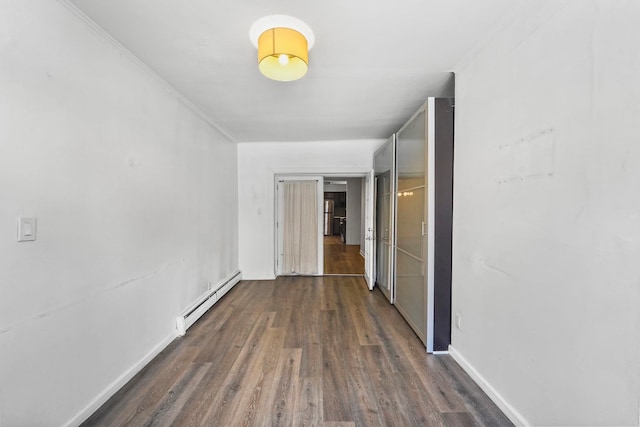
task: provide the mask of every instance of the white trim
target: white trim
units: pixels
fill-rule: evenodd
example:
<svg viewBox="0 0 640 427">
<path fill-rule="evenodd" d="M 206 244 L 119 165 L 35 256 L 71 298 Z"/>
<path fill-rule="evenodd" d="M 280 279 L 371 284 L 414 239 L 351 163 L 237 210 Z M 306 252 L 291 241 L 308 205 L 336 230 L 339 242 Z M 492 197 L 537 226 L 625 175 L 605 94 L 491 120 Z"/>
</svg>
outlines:
<svg viewBox="0 0 640 427">
<path fill-rule="evenodd" d="M 237 270 L 220 281 L 202 296 L 193 304 L 179 316 L 176 319 L 176 328 L 178 336 L 184 336 L 189 328 L 218 301 L 232 288 L 243 279 L 240 270 Z"/>
<path fill-rule="evenodd" d="M 446 351 L 433 351 L 432 354 L 435 355 L 448 355 L 449 353 L 449 352 L 445 350 Z"/>
<path fill-rule="evenodd" d="M 310 167 L 306 167 L 304 172 L 300 172 L 300 166 L 293 166 L 289 167 L 281 166 L 280 167 L 272 169 L 274 176 L 280 175 L 285 176 L 301 176 L 303 177 L 320 175 L 324 178 L 331 178 L 335 177 L 346 178 L 355 178 L 364 177 L 369 173 L 369 169 L 365 168 L 361 168 L 345 167 L 337 170 L 333 167 L 328 166 Z"/>
<path fill-rule="evenodd" d="M 435 161 L 435 98 L 432 97 L 427 99 L 427 107 L 425 110 L 426 129 L 427 171 L 427 195 L 428 199 L 427 204 L 427 331 L 426 344 L 428 352 L 433 352 L 434 326 L 434 312 L 435 266 Z"/>
<path fill-rule="evenodd" d="M 349 277 L 361 277 L 365 278 L 366 277 L 362 274 L 354 273 L 326 273 L 328 274 L 323 274 L 323 276 L 330 276 Z"/>
<path fill-rule="evenodd" d="M 185 96 L 166 80 L 148 66 L 134 54 L 107 32 L 103 29 L 69 0 L 57 0 L 60 4 L 84 23 L 100 37 L 111 45 L 140 69 L 148 74 L 196 115 L 206 122 L 210 126 L 217 131 L 231 142 L 237 142 L 232 137 L 217 124 L 210 119 L 206 114 L 197 107 Z"/>
<path fill-rule="evenodd" d="M 100 393 L 82 410 L 75 416 L 63 425 L 66 426 L 77 426 L 84 422 L 108 400 L 149 363 L 153 359 L 173 341 L 177 336 L 177 332 L 173 332 L 155 346 L 152 350 L 108 386 Z"/>
<path fill-rule="evenodd" d="M 307 48 L 309 51 L 313 47 L 315 40 L 314 34 L 308 24 L 297 18 L 286 15 L 269 15 L 261 18 L 254 22 L 250 28 L 249 33 L 249 38 L 256 49 L 258 49 L 258 40 L 261 34 L 270 29 L 275 28 L 287 28 L 292 29 L 302 34 L 305 38 L 307 42 Z"/>
<path fill-rule="evenodd" d="M 86 420 L 150 362 L 176 338 L 180 336 L 178 328 L 158 344 L 148 353 L 107 387 L 98 395 L 80 412 L 63 426 L 75 426 L 79 425 Z M 209 308 L 230 290 L 234 286 L 242 280 L 241 270 L 237 270 L 219 282 L 212 290 L 208 292 L 187 310 L 185 310 L 185 314 L 189 313 L 193 307 L 197 307 L 197 316 L 194 316 L 195 312 L 190 315 L 193 319 L 186 325 L 185 330 L 208 310 L 201 311 L 202 307 L 198 307 L 202 303 L 213 296 L 211 304 L 210 303 Z"/>
<path fill-rule="evenodd" d="M 375 195 L 374 186 L 376 181 L 375 176 L 375 170 L 372 168 L 368 174 L 364 178 L 364 191 L 365 195 L 364 206 L 361 206 L 361 216 L 364 211 L 365 222 L 364 227 L 365 242 L 364 250 L 359 252 L 364 259 L 364 276 L 369 290 L 373 290 L 375 283 L 375 246 L 373 238 L 375 229 L 374 212 L 374 199 Z"/>
<path fill-rule="evenodd" d="M 516 426 L 529 426 L 531 425 L 522 414 L 521 414 L 510 404 L 506 400 L 468 361 L 451 345 L 448 346 L 449 354 L 478 385 L 487 395 Z"/>
<path fill-rule="evenodd" d="M 396 233 L 397 227 L 397 190 L 398 182 L 397 159 L 398 131 L 391 136 L 392 152 L 392 167 L 390 173 L 390 203 L 391 201 L 390 212 L 391 221 L 390 228 L 390 238 L 391 251 L 389 257 L 388 273 L 389 277 L 390 303 L 395 305 L 396 295 L 396 284 L 395 280 L 396 274 L 396 257 L 397 237 Z"/>
<path fill-rule="evenodd" d="M 282 256 L 281 249 L 283 246 L 283 234 L 280 230 L 280 224 L 283 220 L 283 216 L 281 212 L 283 205 L 283 197 L 279 187 L 279 175 L 275 173 L 273 177 L 274 181 L 274 222 L 273 226 L 274 238 L 274 247 L 273 272 L 274 278 L 277 278 L 280 272 L 280 265 L 282 261 Z"/>
<path fill-rule="evenodd" d="M 243 280 L 248 281 L 264 281 L 275 280 L 277 277 L 273 274 L 267 274 L 269 275 L 261 274 L 255 274 L 253 275 L 249 274 L 247 275 L 243 274 Z"/>
</svg>

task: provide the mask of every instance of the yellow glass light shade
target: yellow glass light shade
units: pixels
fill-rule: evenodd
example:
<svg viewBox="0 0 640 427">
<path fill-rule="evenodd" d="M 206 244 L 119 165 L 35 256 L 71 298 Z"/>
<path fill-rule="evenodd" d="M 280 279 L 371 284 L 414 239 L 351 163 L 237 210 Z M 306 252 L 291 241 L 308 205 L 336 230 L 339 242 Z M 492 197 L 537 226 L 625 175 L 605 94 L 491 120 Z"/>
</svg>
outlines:
<svg viewBox="0 0 640 427">
<path fill-rule="evenodd" d="M 296 80 L 302 77 L 307 73 L 308 67 L 308 48 L 307 39 L 298 31 L 288 28 L 279 27 L 266 30 L 258 37 L 258 59 L 260 72 L 265 76 L 271 79 L 279 81 L 291 81 Z M 286 58 L 281 56 L 286 54 Z"/>
</svg>

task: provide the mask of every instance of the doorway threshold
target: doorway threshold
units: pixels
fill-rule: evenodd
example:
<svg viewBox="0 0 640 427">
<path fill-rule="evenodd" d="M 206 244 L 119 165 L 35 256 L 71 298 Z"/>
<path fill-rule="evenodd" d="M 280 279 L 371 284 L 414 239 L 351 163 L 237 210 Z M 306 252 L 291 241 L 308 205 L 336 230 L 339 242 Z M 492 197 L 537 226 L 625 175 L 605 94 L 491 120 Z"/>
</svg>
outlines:
<svg viewBox="0 0 640 427">
<path fill-rule="evenodd" d="M 332 273 L 330 274 L 323 274 L 323 276 L 341 276 L 360 277 L 364 277 L 364 274 L 360 274 L 356 273 L 352 274 L 348 273 Z"/>
</svg>

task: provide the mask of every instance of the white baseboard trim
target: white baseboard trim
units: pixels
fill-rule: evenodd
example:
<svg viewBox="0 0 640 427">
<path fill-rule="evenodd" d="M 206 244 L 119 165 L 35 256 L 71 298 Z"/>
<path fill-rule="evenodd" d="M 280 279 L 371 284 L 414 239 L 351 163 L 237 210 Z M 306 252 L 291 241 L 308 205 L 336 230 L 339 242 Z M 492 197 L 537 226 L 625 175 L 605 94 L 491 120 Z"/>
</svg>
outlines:
<svg viewBox="0 0 640 427">
<path fill-rule="evenodd" d="M 87 419 L 141 370 L 176 338 L 180 335 L 177 329 L 159 343 L 148 353 L 107 387 L 97 396 L 81 411 L 63 426 L 70 427 L 78 426 Z M 206 299 L 211 298 L 211 293 L 216 294 L 216 299 L 211 305 L 217 301 L 242 279 L 242 275 L 240 270 L 236 270 L 216 285 L 215 289 L 209 292 L 196 302 L 196 306 L 203 303 Z M 198 313 L 197 318 L 190 323 L 189 326 L 195 322 L 204 312 Z"/>
<path fill-rule="evenodd" d="M 243 271 L 242 274 L 242 280 L 249 281 L 262 281 L 275 280 L 277 276 L 274 274 L 254 274 L 250 273 L 248 274 Z"/>
<path fill-rule="evenodd" d="M 184 336 L 189 328 L 227 293 L 227 292 L 243 279 L 240 270 L 236 270 L 212 287 L 184 312 L 176 318 L 176 328 L 179 336 Z"/>
<path fill-rule="evenodd" d="M 173 332 L 158 344 L 154 348 L 135 364 L 112 383 L 91 401 L 92 402 L 63 426 L 68 427 L 78 426 L 87 419 L 130 380 L 139 372 L 154 358 L 163 350 L 178 336 L 176 332 Z"/>
<path fill-rule="evenodd" d="M 513 406 L 509 404 L 473 366 L 451 345 L 449 347 L 449 355 L 460 365 L 488 396 L 516 426 L 529 426 L 531 425 Z"/>
</svg>

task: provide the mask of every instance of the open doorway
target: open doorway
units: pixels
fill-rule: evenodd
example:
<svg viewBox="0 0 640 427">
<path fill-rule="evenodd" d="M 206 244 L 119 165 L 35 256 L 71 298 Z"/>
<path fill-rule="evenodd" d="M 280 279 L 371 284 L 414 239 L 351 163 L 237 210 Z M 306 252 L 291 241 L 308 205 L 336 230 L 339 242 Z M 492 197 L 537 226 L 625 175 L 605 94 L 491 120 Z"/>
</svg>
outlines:
<svg viewBox="0 0 640 427">
<path fill-rule="evenodd" d="M 365 185 L 363 177 L 330 177 L 324 176 L 324 183 L 323 222 L 324 270 L 324 275 L 365 275 Z"/>
</svg>

